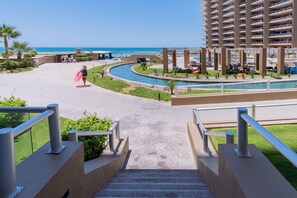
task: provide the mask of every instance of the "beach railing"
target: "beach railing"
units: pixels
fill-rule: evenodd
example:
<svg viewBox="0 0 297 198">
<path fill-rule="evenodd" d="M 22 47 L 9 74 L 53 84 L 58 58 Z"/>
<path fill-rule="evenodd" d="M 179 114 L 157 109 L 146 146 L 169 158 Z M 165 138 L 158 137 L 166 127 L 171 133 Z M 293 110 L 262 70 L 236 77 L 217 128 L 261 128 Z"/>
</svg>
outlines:
<svg viewBox="0 0 297 198">
<path fill-rule="evenodd" d="M 114 145 L 114 136 L 119 142 L 120 140 L 120 130 L 119 125 L 120 127 L 120 123 L 119 119 L 116 119 L 112 124 L 110 128 L 106 131 L 78 131 L 74 129 L 69 131 L 68 132 L 69 141 L 79 142 L 78 141 L 78 137 L 95 136 L 108 135 L 109 137 L 109 147 L 110 151 L 114 151 L 115 150 Z"/>
<path fill-rule="evenodd" d="M 227 138 L 226 139 L 226 143 L 231 143 L 232 141 L 232 132 L 229 131 L 225 132 L 220 132 L 216 135 L 217 132 L 213 133 L 207 130 L 199 114 L 199 112 L 208 111 L 212 111 L 231 110 L 235 110 L 239 108 L 251 109 L 251 116 L 250 116 L 254 121 L 257 117 L 256 113 L 258 108 L 265 108 L 282 107 L 286 107 L 297 106 L 297 103 L 281 103 L 279 104 L 257 104 L 259 105 L 254 104 L 242 106 L 237 106 L 219 107 L 201 108 L 197 108 L 197 107 L 193 108 L 193 123 L 196 124 L 201 136 L 203 139 L 203 151 L 207 153 L 208 153 L 212 152 L 209 150 L 208 143 L 208 136 L 214 136 L 214 135 Z M 246 126 L 243 126 L 240 124 L 241 128 Z"/>
<path fill-rule="evenodd" d="M 50 150 L 46 153 L 51 154 L 59 154 L 64 150 L 66 146 L 62 145 L 59 115 L 59 111 L 58 104 L 51 104 L 46 107 L 0 107 L 0 113 L 41 113 L 36 116 L 21 124 L 14 128 L 8 128 L 0 129 L 0 149 L 1 153 L 0 158 L 0 193 L 1 197 L 14 197 L 24 188 L 20 186 L 16 186 L 16 170 L 14 152 L 14 139 L 20 135 L 26 132 L 31 128 L 43 120 L 48 119 L 49 126 L 50 144 Z"/>
</svg>

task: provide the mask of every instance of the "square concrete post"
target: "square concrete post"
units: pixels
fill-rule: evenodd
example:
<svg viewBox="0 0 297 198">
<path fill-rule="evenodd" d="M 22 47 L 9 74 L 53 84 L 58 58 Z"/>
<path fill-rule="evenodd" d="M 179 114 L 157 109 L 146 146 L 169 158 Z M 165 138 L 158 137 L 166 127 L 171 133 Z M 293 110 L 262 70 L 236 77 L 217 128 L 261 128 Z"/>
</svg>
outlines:
<svg viewBox="0 0 297 198">
<path fill-rule="evenodd" d="M 221 65 L 222 64 L 221 59 L 222 54 L 220 53 L 218 53 L 218 65 Z"/>
<path fill-rule="evenodd" d="M 189 49 L 184 49 L 184 67 L 187 68 L 190 62 L 190 53 Z"/>
<path fill-rule="evenodd" d="M 246 53 L 244 51 L 240 51 L 240 63 L 242 67 L 246 61 Z"/>
<path fill-rule="evenodd" d="M 163 56 L 163 71 L 164 73 L 168 73 L 168 49 L 167 48 L 163 48 L 163 54 L 162 52 Z"/>
<path fill-rule="evenodd" d="M 255 70 L 259 70 L 259 54 L 257 53 L 255 53 L 254 56 Z"/>
<path fill-rule="evenodd" d="M 227 50 L 226 53 L 226 64 L 228 67 L 231 63 L 231 50 Z"/>
<path fill-rule="evenodd" d="M 218 53 L 214 52 L 214 70 L 218 70 Z"/>
<path fill-rule="evenodd" d="M 173 49 L 172 52 L 172 64 L 173 66 L 177 66 L 177 60 L 176 53 L 176 49 Z"/>
<path fill-rule="evenodd" d="M 211 53 L 211 52 L 208 48 L 208 61 L 210 64 L 212 60 Z"/>
<path fill-rule="evenodd" d="M 280 47 L 278 48 L 278 52 L 277 67 L 277 73 L 280 74 L 284 74 L 285 57 L 285 52 L 284 48 Z"/>
<path fill-rule="evenodd" d="M 267 58 L 267 48 L 260 48 L 260 53 L 259 57 L 260 57 L 259 61 L 259 65 L 260 75 L 265 75 L 266 73 L 266 66 L 267 62 L 266 64 Z"/>
<path fill-rule="evenodd" d="M 221 69 L 222 75 L 226 75 L 227 73 L 226 57 L 226 48 L 221 48 Z"/>
<path fill-rule="evenodd" d="M 201 74 L 206 74 L 207 73 L 206 68 L 206 48 L 201 48 L 200 54 L 201 52 L 201 61 L 200 59 L 201 67 Z"/>
</svg>

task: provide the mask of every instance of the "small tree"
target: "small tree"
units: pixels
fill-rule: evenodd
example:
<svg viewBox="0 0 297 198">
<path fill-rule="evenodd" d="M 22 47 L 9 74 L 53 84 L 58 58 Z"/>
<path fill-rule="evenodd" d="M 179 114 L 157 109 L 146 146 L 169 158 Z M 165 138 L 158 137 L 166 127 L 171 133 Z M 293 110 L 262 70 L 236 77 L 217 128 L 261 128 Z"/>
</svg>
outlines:
<svg viewBox="0 0 297 198">
<path fill-rule="evenodd" d="M 29 52 L 33 50 L 34 49 L 28 46 L 29 44 L 26 42 L 20 42 L 14 41 L 10 48 L 10 50 L 15 51 L 17 51 L 17 57 L 20 62 L 22 58 L 22 54 L 25 52 Z M 30 54 L 31 56 L 31 53 Z"/>
<path fill-rule="evenodd" d="M 171 93 L 172 96 L 174 94 L 173 91 L 177 83 L 175 80 L 169 80 L 171 81 L 167 81 L 166 84 L 169 89 L 170 89 Z"/>
<path fill-rule="evenodd" d="M 99 71 L 99 73 L 103 79 L 105 72 L 105 71 L 106 70 L 102 69 Z"/>
</svg>

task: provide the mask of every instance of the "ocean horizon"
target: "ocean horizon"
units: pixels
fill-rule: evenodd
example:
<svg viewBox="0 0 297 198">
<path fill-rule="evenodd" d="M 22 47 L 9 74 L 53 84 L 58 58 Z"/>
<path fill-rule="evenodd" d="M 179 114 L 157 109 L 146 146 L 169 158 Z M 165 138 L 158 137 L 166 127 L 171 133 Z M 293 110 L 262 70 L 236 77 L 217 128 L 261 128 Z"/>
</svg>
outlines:
<svg viewBox="0 0 297 198">
<path fill-rule="evenodd" d="M 83 51 L 109 51 L 113 52 L 113 56 L 127 55 L 143 53 L 153 53 L 160 54 L 162 50 L 162 48 L 156 48 L 150 47 L 152 48 L 138 47 L 92 47 L 33 47 L 37 52 L 38 53 L 46 53 L 65 52 L 75 52 L 77 48 L 80 48 L 82 52 Z M 4 47 L 0 47 L 0 53 L 4 52 Z M 177 50 L 181 50 L 185 48 L 176 48 Z M 194 48 L 188 48 L 191 49 L 196 49 Z"/>
</svg>

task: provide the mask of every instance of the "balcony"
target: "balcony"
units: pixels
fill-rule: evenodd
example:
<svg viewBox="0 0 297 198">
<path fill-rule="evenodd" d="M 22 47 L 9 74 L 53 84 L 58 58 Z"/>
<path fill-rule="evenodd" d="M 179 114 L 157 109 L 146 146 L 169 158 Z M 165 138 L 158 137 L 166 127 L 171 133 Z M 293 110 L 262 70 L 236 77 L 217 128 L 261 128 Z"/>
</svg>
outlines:
<svg viewBox="0 0 297 198">
<path fill-rule="evenodd" d="M 264 0 L 253 0 L 251 3 L 251 5 L 257 5 L 265 3 L 264 2 Z"/>
<path fill-rule="evenodd" d="M 293 19 L 292 15 L 287 16 L 281 17 L 271 19 L 269 23 L 276 23 L 285 22 L 289 22 L 293 20 Z"/>
<path fill-rule="evenodd" d="M 217 2 L 213 4 L 212 4 L 211 8 L 217 8 L 218 6 L 218 2 Z"/>
<path fill-rule="evenodd" d="M 234 18 L 227 18 L 223 20 L 224 23 L 233 22 L 234 22 Z"/>
<path fill-rule="evenodd" d="M 240 33 L 245 33 L 246 31 L 246 29 L 240 29 Z"/>
<path fill-rule="evenodd" d="M 244 9 L 242 9 L 238 12 L 241 13 L 245 13 L 246 11 L 245 7 Z"/>
<path fill-rule="evenodd" d="M 281 0 L 283 1 L 279 1 L 270 5 L 270 8 L 279 8 L 286 7 L 290 5 L 292 5 L 293 1 L 291 0 Z"/>
<path fill-rule="evenodd" d="M 251 9 L 253 10 L 250 11 L 254 12 L 261 11 L 264 9 L 264 5 L 259 5 L 261 6 L 257 6 Z"/>
<path fill-rule="evenodd" d="M 274 10 L 268 15 L 271 16 L 276 16 L 280 15 L 291 14 L 293 11 L 293 7 L 287 7 L 285 8 L 280 9 L 276 10 Z"/>
<path fill-rule="evenodd" d="M 220 22 L 218 20 L 214 20 L 211 24 L 218 24 Z"/>
<path fill-rule="evenodd" d="M 254 35 L 251 36 L 252 39 L 263 38 L 263 34 L 256 34 Z"/>
<path fill-rule="evenodd" d="M 246 20 L 246 16 L 244 15 L 240 17 L 240 20 Z M 234 19 L 233 18 L 233 20 L 234 20 Z"/>
<path fill-rule="evenodd" d="M 234 16 L 234 11 L 230 11 L 228 12 L 223 14 L 223 17 L 229 17 Z"/>
<path fill-rule="evenodd" d="M 218 13 L 219 9 L 215 8 L 217 9 L 212 9 L 211 13 L 213 14 Z"/>
<path fill-rule="evenodd" d="M 227 11 L 234 10 L 234 5 L 229 5 L 231 6 L 227 6 L 223 8 L 223 11 Z"/>
<path fill-rule="evenodd" d="M 234 28 L 234 24 L 226 24 L 228 25 L 224 25 L 223 28 L 223 29 Z"/>
<path fill-rule="evenodd" d="M 228 37 L 224 37 L 223 40 L 234 40 L 234 36 L 226 36 Z"/>
<path fill-rule="evenodd" d="M 274 33 L 270 34 L 269 38 L 288 38 L 292 37 L 292 33 L 290 32 L 285 32 L 281 33 Z"/>
<path fill-rule="evenodd" d="M 264 30 L 262 26 L 261 28 L 254 28 L 250 31 L 253 32 L 262 32 Z"/>
<path fill-rule="evenodd" d="M 235 1 L 233 0 L 225 0 L 223 3 L 223 5 L 229 5 Z"/>
<path fill-rule="evenodd" d="M 262 25 L 264 21 L 262 20 L 264 19 L 262 19 L 254 21 L 250 24 L 253 25 Z"/>
<path fill-rule="evenodd" d="M 263 12 L 259 12 L 261 13 L 254 14 L 250 17 L 253 19 L 263 18 L 264 14 Z"/>
<path fill-rule="evenodd" d="M 210 18 L 213 19 L 218 19 L 220 17 L 217 15 L 218 14 L 214 15 Z"/>
<path fill-rule="evenodd" d="M 271 26 L 269 30 L 284 30 L 291 29 L 292 28 L 292 24 L 285 24 L 281 25 Z"/>
<path fill-rule="evenodd" d="M 218 26 L 214 26 L 210 29 L 214 30 L 218 30 L 220 28 Z"/>
<path fill-rule="evenodd" d="M 246 3 L 244 2 L 240 4 L 239 7 L 245 7 L 246 5 Z"/>
<path fill-rule="evenodd" d="M 292 41 L 288 39 L 289 40 L 281 40 L 275 41 L 271 41 L 269 45 L 273 46 L 277 45 L 278 46 L 282 45 L 280 46 L 290 46 L 292 43 Z"/>
<path fill-rule="evenodd" d="M 257 46 L 262 46 L 263 45 L 263 41 L 259 41 L 257 42 L 253 42 L 250 44 Z"/>
<path fill-rule="evenodd" d="M 223 35 L 232 35 L 230 34 L 234 35 L 235 31 L 233 30 L 227 30 L 223 32 Z"/>
</svg>

